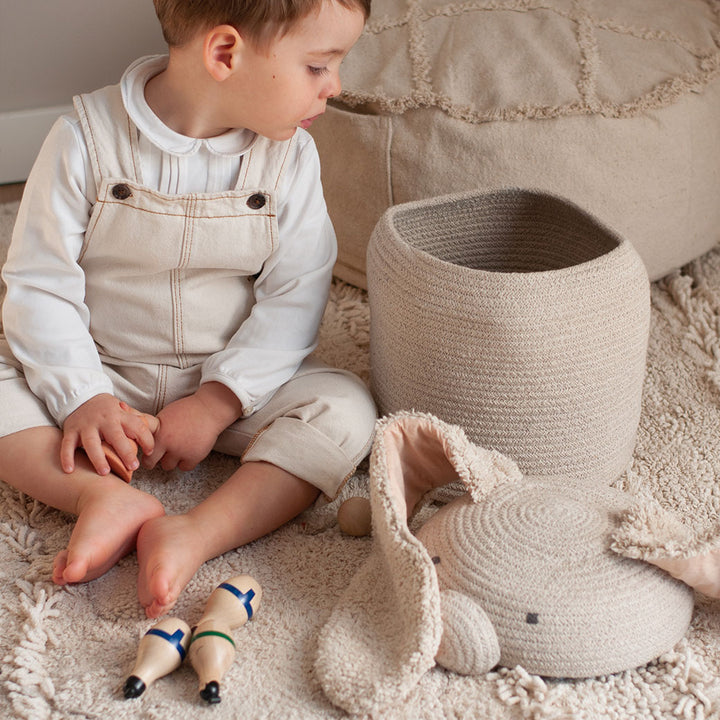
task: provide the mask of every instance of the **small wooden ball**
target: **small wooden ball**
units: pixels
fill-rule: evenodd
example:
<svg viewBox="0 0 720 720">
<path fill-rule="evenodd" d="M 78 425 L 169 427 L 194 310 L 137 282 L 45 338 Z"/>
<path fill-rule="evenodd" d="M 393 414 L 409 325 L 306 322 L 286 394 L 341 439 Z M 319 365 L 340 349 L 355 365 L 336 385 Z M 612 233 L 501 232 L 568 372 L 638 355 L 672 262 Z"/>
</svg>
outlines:
<svg viewBox="0 0 720 720">
<path fill-rule="evenodd" d="M 372 530 L 370 500 L 364 497 L 351 497 L 342 503 L 338 511 L 337 518 L 341 531 L 349 535 L 360 537 L 370 535 Z"/>
</svg>

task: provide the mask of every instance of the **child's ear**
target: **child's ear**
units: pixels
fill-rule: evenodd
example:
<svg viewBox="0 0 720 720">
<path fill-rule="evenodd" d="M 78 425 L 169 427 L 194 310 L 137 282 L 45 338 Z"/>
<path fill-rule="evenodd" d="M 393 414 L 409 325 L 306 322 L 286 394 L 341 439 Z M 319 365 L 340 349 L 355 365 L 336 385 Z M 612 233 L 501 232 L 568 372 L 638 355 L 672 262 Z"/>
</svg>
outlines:
<svg viewBox="0 0 720 720">
<path fill-rule="evenodd" d="M 230 25 L 218 25 L 206 33 L 203 48 L 203 57 L 206 68 L 212 77 L 218 81 L 223 81 L 231 74 L 237 62 L 237 55 L 243 44 L 243 40 L 236 28 Z"/>
</svg>

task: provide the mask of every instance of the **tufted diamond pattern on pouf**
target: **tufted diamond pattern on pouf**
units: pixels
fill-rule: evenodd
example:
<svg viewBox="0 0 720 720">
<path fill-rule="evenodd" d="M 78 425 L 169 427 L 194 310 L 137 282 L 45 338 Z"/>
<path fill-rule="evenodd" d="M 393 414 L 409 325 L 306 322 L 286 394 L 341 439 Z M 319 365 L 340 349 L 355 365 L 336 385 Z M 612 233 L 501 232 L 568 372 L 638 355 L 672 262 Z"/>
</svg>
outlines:
<svg viewBox="0 0 720 720">
<path fill-rule="evenodd" d="M 384 210 L 391 205 L 466 190 L 485 190 L 508 186 L 536 188 L 563 195 L 596 215 L 633 242 L 654 280 L 711 248 L 720 237 L 720 205 L 715 198 L 720 175 L 720 7 L 715 0 L 470 0 L 461 3 L 436 0 L 375 0 L 367 29 L 344 63 L 342 73 L 344 91 L 312 129 L 320 151 L 328 205 L 340 239 L 338 276 L 365 287 L 365 250 L 371 231 Z"/>
</svg>

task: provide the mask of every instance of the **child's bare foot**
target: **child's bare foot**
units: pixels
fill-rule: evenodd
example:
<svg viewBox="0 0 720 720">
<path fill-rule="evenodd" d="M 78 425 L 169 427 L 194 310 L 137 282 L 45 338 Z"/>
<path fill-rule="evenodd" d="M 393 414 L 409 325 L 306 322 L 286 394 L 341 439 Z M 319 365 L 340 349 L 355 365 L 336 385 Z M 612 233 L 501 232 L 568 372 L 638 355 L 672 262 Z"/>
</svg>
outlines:
<svg viewBox="0 0 720 720">
<path fill-rule="evenodd" d="M 182 591 L 203 563 L 214 555 L 205 553 L 205 538 L 198 523 L 187 515 L 157 517 L 143 525 L 137 539 L 137 555 L 139 564 L 138 587 L 138 597 L 149 618 L 156 618 L 166 613 L 173 607 Z"/>
<path fill-rule="evenodd" d="M 67 548 L 56 555 L 53 567 L 53 581 L 59 585 L 93 580 L 103 574 L 134 548 L 138 532 L 144 523 L 165 513 L 162 505 L 156 498 L 133 487 L 113 475 L 99 477 L 84 490 L 78 501 L 78 517 Z"/>
<path fill-rule="evenodd" d="M 137 554 L 139 565 L 138 596 L 149 618 L 157 618 L 172 608 L 184 588 L 204 562 L 266 535 L 298 515 L 318 497 L 319 489 L 280 468 L 266 462 L 248 462 L 241 465 L 228 480 L 198 505 L 182 515 L 160 517 L 149 521 L 141 527 L 137 540 Z"/>
</svg>

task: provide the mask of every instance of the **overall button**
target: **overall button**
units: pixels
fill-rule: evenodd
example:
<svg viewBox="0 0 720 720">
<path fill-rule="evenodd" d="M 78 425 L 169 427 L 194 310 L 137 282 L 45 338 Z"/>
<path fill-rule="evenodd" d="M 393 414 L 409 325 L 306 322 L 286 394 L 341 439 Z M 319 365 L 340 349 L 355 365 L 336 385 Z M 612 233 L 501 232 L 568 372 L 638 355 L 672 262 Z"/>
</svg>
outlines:
<svg viewBox="0 0 720 720">
<path fill-rule="evenodd" d="M 260 209 L 265 206 L 266 202 L 266 197 L 262 194 L 254 194 L 249 197 L 246 203 L 249 208 L 254 209 Z"/>
<path fill-rule="evenodd" d="M 132 196 L 132 192 L 130 188 L 127 184 L 121 183 L 113 186 L 111 192 L 115 198 L 120 200 L 124 200 Z"/>
</svg>

